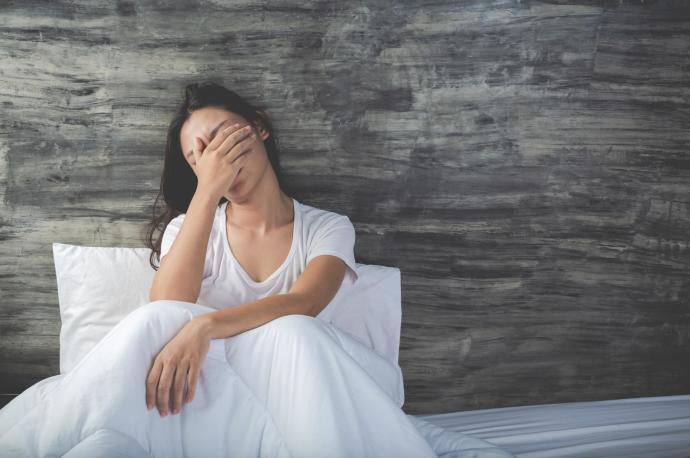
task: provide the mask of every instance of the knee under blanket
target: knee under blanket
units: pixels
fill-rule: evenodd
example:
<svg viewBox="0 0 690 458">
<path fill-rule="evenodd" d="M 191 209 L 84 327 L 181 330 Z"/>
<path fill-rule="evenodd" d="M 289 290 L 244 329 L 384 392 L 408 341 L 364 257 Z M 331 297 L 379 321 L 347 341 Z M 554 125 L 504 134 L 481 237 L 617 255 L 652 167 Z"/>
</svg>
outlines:
<svg viewBox="0 0 690 458">
<path fill-rule="evenodd" d="M 161 417 L 156 409 L 145 409 L 145 379 L 156 355 L 190 318 L 214 309 L 188 302 L 161 300 L 141 306 L 118 323 L 69 373 L 53 376 L 34 384 L 0 410 L 0 456 L 25 457 L 63 456 L 69 458 L 106 456 L 165 457 L 408 457 L 512 457 L 509 453 L 488 442 L 435 426 L 402 411 L 402 378 L 401 369 L 340 329 L 319 319 L 304 315 L 287 315 L 227 339 L 213 339 L 198 379 L 194 401 L 183 405 L 179 414 Z"/>
</svg>

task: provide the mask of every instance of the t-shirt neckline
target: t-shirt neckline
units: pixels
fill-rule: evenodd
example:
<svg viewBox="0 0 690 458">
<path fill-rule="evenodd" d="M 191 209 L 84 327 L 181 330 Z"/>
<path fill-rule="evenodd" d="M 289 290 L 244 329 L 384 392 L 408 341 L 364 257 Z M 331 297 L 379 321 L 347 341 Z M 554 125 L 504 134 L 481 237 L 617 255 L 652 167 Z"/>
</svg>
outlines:
<svg viewBox="0 0 690 458">
<path fill-rule="evenodd" d="M 294 213 L 292 238 L 290 250 L 282 264 L 264 280 L 260 282 L 253 280 L 235 257 L 231 249 L 227 235 L 227 221 L 226 208 L 229 201 L 224 202 L 221 207 L 222 216 L 221 217 L 221 228 L 223 241 L 224 251 L 230 260 L 235 264 L 236 268 L 245 281 L 251 285 L 258 287 L 263 287 L 280 274 L 288 265 L 292 258 L 297 246 L 299 230 L 301 227 L 301 214 L 298 201 L 294 198 L 291 198 L 293 202 L 293 209 Z"/>
</svg>

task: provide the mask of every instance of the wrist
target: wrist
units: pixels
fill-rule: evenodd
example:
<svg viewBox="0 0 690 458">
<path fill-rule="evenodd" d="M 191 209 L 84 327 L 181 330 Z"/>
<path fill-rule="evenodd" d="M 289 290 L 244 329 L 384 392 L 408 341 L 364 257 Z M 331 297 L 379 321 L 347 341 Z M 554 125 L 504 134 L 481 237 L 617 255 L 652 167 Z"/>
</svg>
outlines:
<svg viewBox="0 0 690 458">
<path fill-rule="evenodd" d="M 198 188 L 197 189 L 193 196 L 192 200 L 197 202 L 201 205 L 205 207 L 213 207 L 215 208 L 218 204 L 220 198 L 215 196 L 211 193 Z"/>
<path fill-rule="evenodd" d="M 199 331 L 202 335 L 210 340 L 214 338 L 215 321 L 212 315 L 213 311 L 205 314 L 197 316 L 193 319 L 197 324 Z"/>
</svg>

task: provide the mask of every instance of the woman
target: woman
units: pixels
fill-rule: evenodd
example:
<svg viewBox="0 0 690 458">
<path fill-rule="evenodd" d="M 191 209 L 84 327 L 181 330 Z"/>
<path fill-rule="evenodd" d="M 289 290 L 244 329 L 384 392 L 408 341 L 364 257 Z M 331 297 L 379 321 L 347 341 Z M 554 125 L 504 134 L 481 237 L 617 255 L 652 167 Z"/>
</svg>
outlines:
<svg viewBox="0 0 690 458">
<path fill-rule="evenodd" d="M 152 285 L 150 300 L 171 299 L 208 305 L 221 310 L 195 318 L 159 355 L 147 380 L 147 400 L 149 409 L 155 402 L 162 415 L 167 415 L 170 400 L 173 414 L 181 409 L 183 388 L 186 381 L 190 389 L 186 401 L 193 399 L 196 381 L 211 339 L 227 338 L 257 327 L 282 316 L 296 314 L 314 317 L 331 301 L 347 273 L 354 281 L 357 275 L 353 251 L 355 231 L 348 217 L 302 204 L 281 190 L 279 159 L 272 128 L 268 120 L 235 93 L 215 84 L 188 85 L 185 100 L 169 129 L 166 159 L 162 182 L 163 192 L 171 207 L 170 215 L 181 211 L 167 226 L 160 243 L 161 265 Z"/>
<path fill-rule="evenodd" d="M 162 238 L 151 244 L 154 254 L 160 253 L 160 265 L 150 290 L 150 302 L 124 317 L 65 377 L 32 386 L 0 411 L 0 456 L 264 456 L 279 457 L 340 456 L 344 457 L 387 456 L 431 457 L 464 450 L 463 456 L 512 456 L 482 441 L 446 431 L 404 413 L 394 398 L 394 388 L 402 379 L 400 369 L 349 335 L 315 317 L 324 309 L 344 282 L 358 279 L 354 256 L 355 231 L 348 217 L 309 206 L 284 193 L 274 132 L 264 112 L 254 108 L 235 93 L 213 83 L 188 85 L 184 102 L 170 125 L 161 188 L 168 207 L 162 219 L 167 220 Z"/>
</svg>

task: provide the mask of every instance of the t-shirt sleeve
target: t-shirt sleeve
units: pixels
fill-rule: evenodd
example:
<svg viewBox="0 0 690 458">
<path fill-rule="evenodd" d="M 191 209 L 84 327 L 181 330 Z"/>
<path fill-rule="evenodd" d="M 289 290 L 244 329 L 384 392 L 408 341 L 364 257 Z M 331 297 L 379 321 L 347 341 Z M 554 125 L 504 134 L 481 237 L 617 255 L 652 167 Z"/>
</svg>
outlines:
<svg viewBox="0 0 690 458">
<path fill-rule="evenodd" d="M 161 252 L 160 256 L 161 262 L 165 255 L 167 255 L 173 243 L 181 228 L 186 214 L 180 214 L 169 222 L 163 234 L 161 242 Z M 207 245 L 207 252 L 205 258 L 205 264 L 202 278 L 205 279 L 212 275 L 212 251 L 213 229 Z"/>
<path fill-rule="evenodd" d="M 307 265 L 314 257 L 321 255 L 331 255 L 336 256 L 343 260 L 348 267 L 346 273 L 350 278 L 352 282 L 356 281 L 358 277 L 357 269 L 354 255 L 355 235 L 354 227 L 349 218 L 345 215 L 335 215 L 335 217 L 325 218 L 318 226 L 315 230 L 314 236 L 311 238 L 306 261 Z"/>
</svg>

